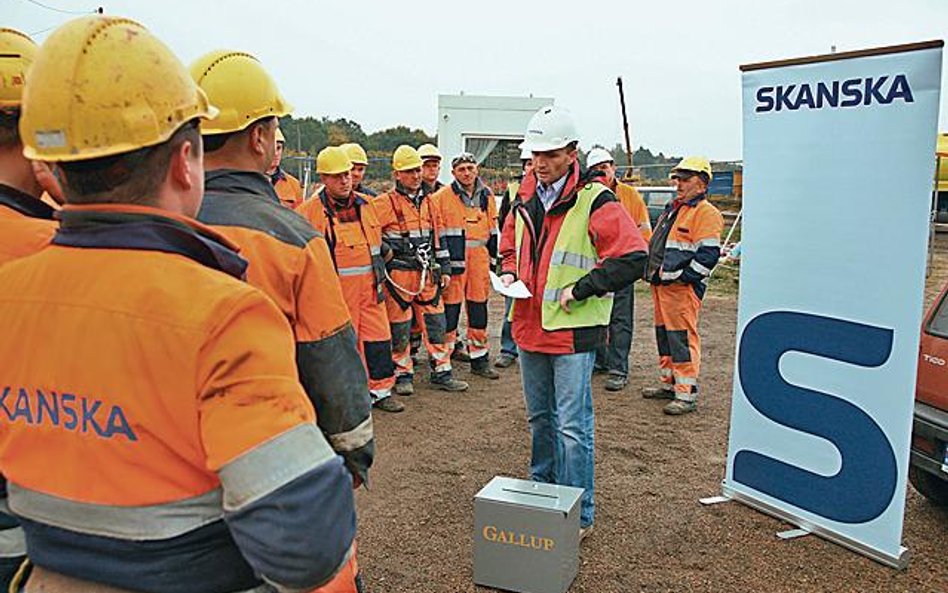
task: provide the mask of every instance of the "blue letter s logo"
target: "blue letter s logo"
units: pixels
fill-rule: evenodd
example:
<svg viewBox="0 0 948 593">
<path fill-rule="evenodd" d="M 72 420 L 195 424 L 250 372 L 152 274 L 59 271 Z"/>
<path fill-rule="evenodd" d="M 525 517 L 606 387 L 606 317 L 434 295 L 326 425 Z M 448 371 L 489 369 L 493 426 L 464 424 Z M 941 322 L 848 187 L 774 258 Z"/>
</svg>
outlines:
<svg viewBox="0 0 948 593">
<path fill-rule="evenodd" d="M 771 312 L 760 315 L 749 322 L 743 331 L 738 366 L 739 379 L 745 395 L 754 408 L 768 418 L 782 425 L 827 439 L 838 449 L 842 459 L 841 469 L 835 476 L 825 477 L 752 451 L 741 450 L 734 456 L 733 475 L 735 481 L 817 515 L 842 523 L 865 523 L 881 515 L 891 502 L 897 484 L 897 463 L 889 440 L 876 422 L 858 407 L 838 397 L 789 384 L 780 376 L 779 361 L 784 352 L 796 351 L 865 367 L 880 367 L 889 357 L 893 340 L 892 330 L 826 317 L 794 312 Z"/>
</svg>

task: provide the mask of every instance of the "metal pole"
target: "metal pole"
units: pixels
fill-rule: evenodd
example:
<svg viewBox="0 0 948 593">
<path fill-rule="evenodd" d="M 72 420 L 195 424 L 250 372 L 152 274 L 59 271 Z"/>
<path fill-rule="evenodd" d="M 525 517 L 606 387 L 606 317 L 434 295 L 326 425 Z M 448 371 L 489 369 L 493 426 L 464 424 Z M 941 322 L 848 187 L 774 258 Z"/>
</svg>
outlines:
<svg viewBox="0 0 948 593">
<path fill-rule="evenodd" d="M 628 169 L 626 177 L 631 178 L 633 174 L 633 158 L 631 146 L 628 121 L 627 117 L 622 78 L 618 76 L 616 84 L 619 90 L 620 103 L 623 122 L 623 127 L 626 150 Z"/>
</svg>

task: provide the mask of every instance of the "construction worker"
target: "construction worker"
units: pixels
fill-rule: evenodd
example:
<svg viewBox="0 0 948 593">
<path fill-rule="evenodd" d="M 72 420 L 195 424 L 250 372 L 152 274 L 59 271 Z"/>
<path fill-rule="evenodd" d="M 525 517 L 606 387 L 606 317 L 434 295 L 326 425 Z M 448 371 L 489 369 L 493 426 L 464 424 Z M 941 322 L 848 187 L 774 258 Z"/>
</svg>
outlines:
<svg viewBox="0 0 948 593">
<path fill-rule="evenodd" d="M 658 220 L 649 244 L 649 257 L 644 279 L 651 284 L 654 304 L 656 340 L 659 355 L 660 387 L 642 389 L 643 397 L 651 399 L 672 399 L 663 409 L 666 414 L 679 415 L 691 412 L 697 409 L 698 379 L 700 364 L 700 337 L 698 333 L 698 318 L 709 277 L 720 256 L 720 236 L 723 230 L 723 219 L 719 211 L 705 197 L 712 178 L 711 165 L 705 157 L 692 156 L 684 159 L 672 169 L 671 177 L 676 183 L 677 197 L 668 204 Z"/>
<path fill-rule="evenodd" d="M 468 384 L 453 377 L 450 355 L 450 345 L 446 341 L 446 326 L 442 292 L 451 282 L 451 268 L 447 249 L 443 245 L 442 222 L 435 206 L 423 189 L 421 177 L 422 160 L 417 151 L 409 145 L 401 145 L 393 152 L 392 167 L 396 183 L 393 189 L 378 196 L 373 200 L 382 228 L 382 239 L 392 251 L 392 258 L 387 262 L 386 307 L 391 327 L 393 357 L 396 375 L 395 393 L 410 396 L 414 391 L 413 383 L 414 367 L 410 354 L 409 337 L 413 313 L 422 320 L 423 338 L 432 368 L 430 382 L 437 389 L 454 392 L 467 390 Z"/>
<path fill-rule="evenodd" d="M 532 151 L 533 171 L 525 177 L 504 226 L 501 249 L 503 260 L 502 282 L 509 286 L 519 277 L 533 296 L 515 300 L 512 311 L 514 337 L 519 348 L 521 373 L 532 444 L 530 471 L 532 480 L 584 488 L 580 513 L 581 539 L 590 534 L 594 519 L 594 422 L 591 389 L 591 377 L 597 344 L 603 341 L 609 321 L 612 293 L 629 285 L 643 273 L 646 243 L 609 188 L 582 174 L 577 157 L 578 132 L 570 112 L 553 106 L 543 108 L 530 119 L 521 148 Z"/>
<path fill-rule="evenodd" d="M 374 206 L 365 197 L 352 191 L 351 176 L 352 163 L 341 147 L 327 147 L 317 155 L 316 166 L 323 188 L 316 197 L 306 201 L 296 211 L 306 219 L 326 238 L 358 339 L 360 352 L 369 377 L 369 391 L 375 408 L 394 413 L 404 411 L 404 405 L 390 396 L 395 382 L 390 329 L 384 301 L 384 252 L 389 253 L 388 247 L 382 241 L 380 224 Z"/>
<path fill-rule="evenodd" d="M 73 20 L 51 34 L 35 56 L 24 95 L 20 128 L 26 158 L 53 162 L 67 199 L 59 230 L 46 249 L 0 266 L 0 380 L 5 417 L 0 443 L 3 501 L 21 522 L 34 568 L 25 592 L 86 593 L 105 591 L 215 591 L 310 590 L 330 579 L 349 558 L 356 526 L 351 477 L 315 424 L 314 410 L 297 381 L 289 324 L 268 297 L 241 280 L 247 265 L 227 239 L 193 220 L 202 200 L 203 174 L 200 121 L 217 113 L 171 51 L 140 25 L 128 19 L 95 15 Z"/>
<path fill-rule="evenodd" d="M 43 188 L 37 177 L 33 162 L 23 157 L 23 147 L 18 131 L 21 109 L 21 98 L 26 78 L 26 72 L 34 57 L 37 49 L 36 44 L 26 35 L 10 28 L 0 28 L 0 264 L 13 259 L 34 253 L 48 244 L 57 226 L 53 218 L 54 209 L 42 201 Z M 0 545 L 0 580 L 3 572 L 3 559 L 8 557 Z"/>
<path fill-rule="evenodd" d="M 12 29 L 0 28 L 0 264 L 34 253 L 48 245 L 56 229 L 52 208 L 40 200 L 42 189 L 34 173 L 31 162 L 22 155 L 23 149 L 18 130 L 21 110 L 21 99 L 28 69 L 36 54 L 36 45 L 27 35 Z M 23 532 L 12 515 L 0 511 L 0 591 L 8 591 L 12 578 L 26 557 L 26 550 Z"/>
<path fill-rule="evenodd" d="M 285 147 L 285 136 L 278 126 L 276 132 L 276 150 L 274 158 L 266 173 L 275 189 L 277 195 L 284 206 L 291 209 L 297 208 L 304 200 L 303 189 L 298 179 L 280 167 Z"/>
<path fill-rule="evenodd" d="M 445 185 L 439 181 L 441 165 L 443 158 L 440 152 L 436 146 L 430 143 L 426 143 L 418 147 L 418 152 L 422 159 L 422 181 L 423 187 L 427 193 L 432 194 L 440 189 Z"/>
<path fill-rule="evenodd" d="M 368 166 L 368 157 L 366 152 L 360 144 L 356 143 L 341 144 L 340 148 L 344 149 L 353 166 L 351 173 L 353 191 L 371 197 L 375 197 L 378 193 L 363 184 L 364 177 Z"/>
<path fill-rule="evenodd" d="M 443 157 L 437 147 L 429 142 L 418 147 L 418 152 L 422 159 L 422 188 L 427 194 L 432 194 L 445 185 L 438 180 L 440 173 L 441 162 Z M 414 366 L 419 365 L 419 354 L 422 344 L 422 337 L 421 320 L 413 315 L 410 337 L 410 353 Z"/>
<path fill-rule="evenodd" d="M 241 247 L 241 253 L 250 263 L 247 281 L 267 294 L 280 308 L 289 321 L 296 340 L 296 358 L 300 381 L 317 410 L 317 422 L 336 452 L 343 457 L 357 487 L 365 481 L 374 456 L 374 439 L 366 373 L 358 352 L 356 337 L 326 242 L 303 217 L 281 205 L 265 173 L 274 156 L 277 119 L 292 111 L 270 76 L 254 56 L 240 51 L 215 50 L 197 59 L 190 67 L 191 76 L 222 113 L 202 129 L 205 149 L 205 197 L 197 217 Z M 350 590 L 357 590 L 352 581 Z"/>
<path fill-rule="evenodd" d="M 628 382 L 629 359 L 632 343 L 634 324 L 634 285 L 615 292 L 608 334 L 608 342 L 599 346 L 597 350 L 595 367 L 597 371 L 604 371 L 609 373 L 604 386 L 607 391 L 619 391 L 625 388 Z M 598 180 L 614 192 L 619 202 L 628 213 L 646 241 L 652 236 L 647 206 L 638 191 L 632 186 L 619 182 L 616 176 L 616 168 L 612 154 L 599 146 L 590 150 L 587 156 L 587 168 L 592 172 L 598 172 L 601 176 Z"/>
<path fill-rule="evenodd" d="M 513 365 L 517 360 L 519 355 L 517 347 L 512 335 L 512 324 L 510 318 L 510 312 L 513 302 L 512 297 L 505 297 L 505 310 L 501 334 L 501 353 L 493 365 L 498 368 L 507 368 Z M 532 171 L 532 152 L 525 150 L 521 150 L 520 158 L 521 162 L 521 173 L 517 178 L 510 181 L 503 195 L 499 209 L 498 228 L 503 229 L 506 219 L 510 212 L 511 206 L 516 197 L 521 185 L 521 180 Z M 502 263 L 498 257 L 498 274 Z"/>
<path fill-rule="evenodd" d="M 493 192 L 480 180 L 475 155 L 465 152 L 452 159 L 452 173 L 454 180 L 450 186 L 445 186 L 431 196 L 443 220 L 446 247 L 449 251 L 452 281 L 443 294 L 447 329 L 446 342 L 456 348 L 458 326 L 462 304 L 466 304 L 467 322 L 467 352 L 473 374 L 490 379 L 499 379 L 499 375 L 490 365 L 487 328 L 488 316 L 487 302 L 490 294 L 490 271 L 497 256 L 497 214 Z"/>
</svg>

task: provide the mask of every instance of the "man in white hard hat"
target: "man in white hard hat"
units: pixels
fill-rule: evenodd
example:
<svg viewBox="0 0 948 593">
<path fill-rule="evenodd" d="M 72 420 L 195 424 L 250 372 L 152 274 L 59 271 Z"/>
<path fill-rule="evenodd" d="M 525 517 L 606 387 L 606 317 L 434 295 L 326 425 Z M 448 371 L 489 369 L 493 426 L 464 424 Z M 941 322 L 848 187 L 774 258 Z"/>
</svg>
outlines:
<svg viewBox="0 0 948 593">
<path fill-rule="evenodd" d="M 608 343 L 598 346 L 596 358 L 596 369 L 604 371 L 609 375 L 605 383 L 605 389 L 611 391 L 620 391 L 628 384 L 629 356 L 632 344 L 634 322 L 634 288 L 630 286 L 615 293 L 608 335 Z M 616 168 L 612 154 L 600 147 L 594 147 L 587 155 L 587 169 L 600 175 L 599 180 L 614 192 L 618 200 L 638 227 L 644 239 L 648 241 L 651 235 L 651 229 L 647 208 L 643 199 L 636 189 L 629 185 L 619 182 L 616 176 Z"/>
<path fill-rule="evenodd" d="M 505 311 L 501 336 L 501 353 L 493 365 L 501 369 L 510 367 L 516 362 L 519 355 L 517 347 L 512 335 L 512 326 L 509 316 L 510 310 L 514 299 L 505 296 Z M 505 221 L 511 209 L 512 202 L 516 197 L 521 185 L 521 180 L 532 171 L 532 153 L 528 150 L 522 149 L 520 154 L 521 166 L 521 173 L 517 178 L 510 181 L 503 195 L 499 210 L 499 228 L 503 229 Z"/>
<path fill-rule="evenodd" d="M 712 178 L 711 165 L 706 157 L 686 157 L 672 170 L 671 177 L 676 182 L 677 198 L 669 203 L 658 220 L 649 244 L 649 256 L 644 279 L 652 285 L 654 305 L 656 339 L 659 355 L 660 387 L 642 389 L 643 397 L 650 399 L 672 399 L 662 410 L 668 415 L 682 415 L 696 410 L 697 405 L 700 358 L 700 338 L 698 332 L 698 317 L 710 274 L 720 258 L 720 236 L 723 229 L 723 219 L 719 211 L 706 198 L 707 188 Z"/>
<path fill-rule="evenodd" d="M 515 301 L 512 311 L 514 336 L 519 348 L 521 372 L 532 441 L 530 472 L 532 480 L 584 488 L 580 515 L 581 537 L 589 535 L 594 521 L 594 424 L 591 383 L 596 346 L 604 340 L 612 304 L 611 293 L 631 285 L 645 268 L 646 243 L 609 188 L 582 173 L 577 157 L 578 134 L 570 112 L 550 105 L 537 112 L 529 122 L 521 148 L 531 150 L 534 170 L 525 177 L 505 223 L 502 238 L 502 281 L 508 286 L 519 277 L 533 296 Z"/>
</svg>

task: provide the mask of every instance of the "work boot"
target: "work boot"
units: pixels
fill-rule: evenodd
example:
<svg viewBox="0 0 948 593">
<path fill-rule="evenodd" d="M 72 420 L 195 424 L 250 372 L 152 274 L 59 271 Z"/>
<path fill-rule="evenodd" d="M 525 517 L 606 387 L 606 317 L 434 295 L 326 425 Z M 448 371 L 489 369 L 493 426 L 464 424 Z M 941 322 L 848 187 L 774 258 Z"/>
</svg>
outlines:
<svg viewBox="0 0 948 593">
<path fill-rule="evenodd" d="M 674 390 L 669 387 L 662 386 L 660 387 L 647 387 L 642 389 L 642 397 L 646 399 L 674 399 Z"/>
<path fill-rule="evenodd" d="M 486 355 L 473 360 L 471 361 L 471 374 L 493 380 L 500 379 L 500 374 L 489 366 L 489 357 Z"/>
<path fill-rule="evenodd" d="M 468 383 L 454 378 L 449 371 L 439 374 L 432 374 L 430 378 L 431 385 L 437 389 L 450 392 L 461 392 L 466 391 L 469 387 Z"/>
<path fill-rule="evenodd" d="M 584 541 L 588 537 L 592 534 L 595 525 L 590 525 L 580 529 L 580 542 Z"/>
<path fill-rule="evenodd" d="M 461 343 L 456 343 L 451 355 L 451 359 L 457 362 L 470 363 L 471 359 L 463 344 Z"/>
<path fill-rule="evenodd" d="M 683 415 L 695 411 L 697 408 L 696 402 L 677 399 L 675 400 L 665 405 L 663 409 L 663 413 L 670 415 Z"/>
<path fill-rule="evenodd" d="M 609 376 L 605 383 L 605 389 L 608 391 L 615 392 L 623 390 L 627 386 L 628 382 L 627 377 L 613 374 Z"/>
<path fill-rule="evenodd" d="M 393 390 L 395 394 L 403 396 L 410 396 L 414 394 L 413 383 L 411 380 L 405 380 L 403 381 L 396 381 Z"/>
<path fill-rule="evenodd" d="M 405 408 L 405 406 L 394 398 L 390 396 L 373 401 L 373 407 L 380 410 L 393 413 L 402 412 Z"/>
<path fill-rule="evenodd" d="M 517 361 L 517 357 L 509 353 L 502 352 L 495 362 L 494 361 L 494 366 L 501 369 L 510 367 Z"/>
</svg>

